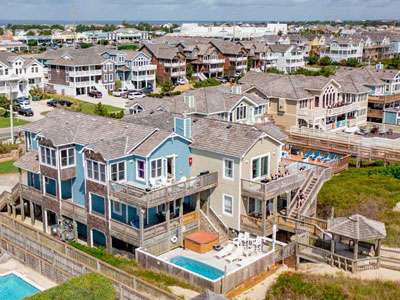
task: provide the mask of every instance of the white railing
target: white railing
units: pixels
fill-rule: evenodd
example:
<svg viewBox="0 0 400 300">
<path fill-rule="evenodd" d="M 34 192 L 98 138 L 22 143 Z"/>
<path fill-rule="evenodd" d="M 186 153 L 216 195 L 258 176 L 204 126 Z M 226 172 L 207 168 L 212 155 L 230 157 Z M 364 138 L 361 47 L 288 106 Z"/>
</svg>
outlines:
<svg viewBox="0 0 400 300">
<path fill-rule="evenodd" d="M 247 57 L 245 56 L 241 56 L 243 57 L 229 57 L 229 60 L 234 62 L 239 61 L 246 61 L 247 59 Z"/>
<path fill-rule="evenodd" d="M 97 76 L 102 75 L 102 71 L 101 69 L 97 69 L 95 70 L 77 71 L 70 71 L 69 70 L 68 75 L 73 77 L 82 76 Z"/>
<path fill-rule="evenodd" d="M 170 67 L 174 68 L 175 67 L 182 67 L 186 65 L 186 62 L 177 62 L 175 63 L 163 63 L 165 67 Z"/>
<path fill-rule="evenodd" d="M 156 75 L 154 74 L 150 75 L 146 75 L 134 76 L 130 79 L 133 81 L 143 81 L 147 80 L 148 81 L 152 81 L 156 79 Z"/>
<path fill-rule="evenodd" d="M 175 77 L 178 76 L 186 76 L 186 71 L 174 71 L 176 72 L 171 72 L 171 76 Z"/>
<path fill-rule="evenodd" d="M 224 69 L 222 67 L 220 68 L 210 68 L 209 71 L 212 72 L 223 72 Z"/>
<path fill-rule="evenodd" d="M 69 82 L 70 86 L 75 87 L 83 87 L 92 86 L 98 84 L 94 81 L 84 81 L 80 82 Z"/>
<path fill-rule="evenodd" d="M 138 71 L 152 71 L 157 69 L 157 65 L 151 64 L 147 65 L 141 66 L 132 66 L 131 69 L 133 72 Z"/>
<path fill-rule="evenodd" d="M 221 64 L 225 63 L 225 59 L 203 59 L 203 63 L 206 64 Z"/>
</svg>

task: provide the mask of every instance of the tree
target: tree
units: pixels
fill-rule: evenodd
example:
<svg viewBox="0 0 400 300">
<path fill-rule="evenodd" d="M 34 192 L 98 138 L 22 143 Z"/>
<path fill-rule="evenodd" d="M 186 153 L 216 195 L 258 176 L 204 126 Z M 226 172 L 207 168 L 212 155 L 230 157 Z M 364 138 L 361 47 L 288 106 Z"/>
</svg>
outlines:
<svg viewBox="0 0 400 300">
<path fill-rule="evenodd" d="M 327 66 L 332 64 L 332 62 L 331 58 L 327 57 L 329 56 L 325 56 L 319 59 L 319 64 L 322 66 Z"/>
<path fill-rule="evenodd" d="M 35 32 L 33 31 L 29 31 L 25 34 L 28 36 L 35 36 Z"/>
<path fill-rule="evenodd" d="M 171 80 L 166 80 L 168 81 L 163 82 L 161 86 L 161 89 L 162 93 L 167 93 L 171 92 L 174 88 L 174 86 Z"/>
<path fill-rule="evenodd" d="M 0 107 L 1 107 L 7 110 L 9 109 L 10 101 L 7 97 L 4 96 L 0 96 Z"/>
<path fill-rule="evenodd" d="M 115 80 L 115 90 L 117 90 L 121 88 L 122 84 L 121 85 L 121 80 Z"/>
<path fill-rule="evenodd" d="M 31 47 L 33 47 L 38 46 L 38 41 L 36 40 L 29 40 L 28 42 L 28 46 Z"/>
<path fill-rule="evenodd" d="M 352 67 L 358 67 L 360 65 L 358 60 L 354 58 L 349 58 L 348 60 L 347 58 L 346 64 L 347 66 Z"/>
<path fill-rule="evenodd" d="M 308 58 L 308 64 L 313 65 L 317 64 L 318 60 L 319 59 L 317 55 L 310 55 Z"/>
<path fill-rule="evenodd" d="M 94 45 L 91 43 L 81 43 L 80 46 L 81 49 L 85 49 L 90 48 Z"/>
<path fill-rule="evenodd" d="M 99 45 L 104 45 L 105 46 L 109 44 L 109 41 L 107 40 L 100 40 L 96 43 Z"/>
<path fill-rule="evenodd" d="M 187 64 L 186 71 L 186 75 L 189 80 L 192 78 L 193 74 L 193 68 L 191 64 Z"/>
<path fill-rule="evenodd" d="M 100 102 L 96 104 L 94 109 L 94 113 L 97 115 L 102 116 L 107 116 L 108 113 L 106 107 Z"/>
</svg>

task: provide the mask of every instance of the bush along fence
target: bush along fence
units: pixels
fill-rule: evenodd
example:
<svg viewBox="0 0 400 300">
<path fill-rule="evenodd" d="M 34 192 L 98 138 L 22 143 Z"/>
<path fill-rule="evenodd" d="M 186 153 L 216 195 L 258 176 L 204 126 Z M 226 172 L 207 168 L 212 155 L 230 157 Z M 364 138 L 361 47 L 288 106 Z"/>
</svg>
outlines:
<svg viewBox="0 0 400 300">
<path fill-rule="evenodd" d="M 25 224 L 6 215 L 0 214 L 0 247 L 14 258 L 50 279 L 58 283 L 62 283 L 72 277 L 90 272 L 100 273 L 111 280 L 116 291 L 118 299 L 128 300 L 141 299 L 149 300 L 154 299 L 168 300 L 177 298 L 176 296 L 112 266 L 64 243 L 51 237 L 35 228 Z"/>
</svg>

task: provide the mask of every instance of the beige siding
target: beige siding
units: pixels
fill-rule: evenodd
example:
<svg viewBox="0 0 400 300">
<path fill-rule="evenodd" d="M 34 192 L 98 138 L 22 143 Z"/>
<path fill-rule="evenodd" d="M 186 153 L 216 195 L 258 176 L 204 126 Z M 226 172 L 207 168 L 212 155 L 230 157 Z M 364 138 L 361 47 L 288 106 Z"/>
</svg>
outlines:
<svg viewBox="0 0 400 300">
<path fill-rule="evenodd" d="M 216 213 L 224 222 L 228 226 L 232 228 L 239 229 L 240 219 L 239 203 L 241 202 L 239 195 L 240 190 L 239 169 L 239 159 L 234 159 L 234 180 L 223 178 L 223 161 L 224 157 L 232 159 L 232 158 L 210 152 L 193 149 L 192 154 L 193 159 L 192 168 L 192 176 L 195 176 L 204 171 L 218 172 L 218 185 L 212 192 L 210 196 L 210 205 Z M 233 197 L 233 212 L 232 216 L 223 213 L 223 194 L 227 194 Z"/>
<path fill-rule="evenodd" d="M 286 110 L 287 111 L 283 112 L 278 111 L 278 105 L 279 99 L 275 98 L 271 98 L 270 101 L 268 112 L 269 115 L 271 115 L 276 125 L 284 127 L 286 129 L 290 129 L 290 127 L 298 125 L 297 124 L 297 101 L 291 100 L 286 99 Z"/>
</svg>

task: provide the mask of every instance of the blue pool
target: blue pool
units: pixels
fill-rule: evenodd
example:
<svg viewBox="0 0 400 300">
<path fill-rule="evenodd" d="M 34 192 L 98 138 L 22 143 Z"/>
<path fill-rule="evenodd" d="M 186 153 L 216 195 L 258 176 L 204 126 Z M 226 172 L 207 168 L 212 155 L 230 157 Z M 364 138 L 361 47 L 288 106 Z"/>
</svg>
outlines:
<svg viewBox="0 0 400 300">
<path fill-rule="evenodd" d="M 24 280 L 20 277 L 12 273 L 0 277 L 0 299 L 21 300 L 36 293 L 40 291 L 40 290 L 36 288 Z"/>
<path fill-rule="evenodd" d="M 191 259 L 187 257 L 181 256 L 177 256 L 170 259 L 170 262 L 176 265 L 188 270 L 212 280 L 216 280 L 224 275 L 224 272 L 221 270 L 213 267 L 209 265 L 196 260 Z"/>
</svg>

